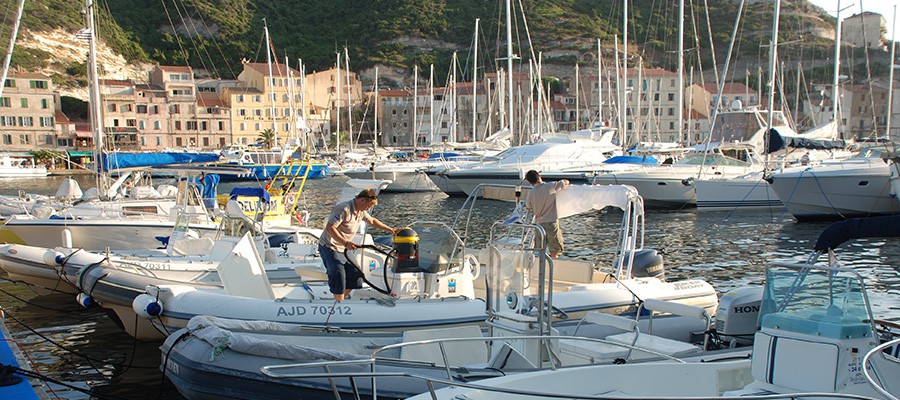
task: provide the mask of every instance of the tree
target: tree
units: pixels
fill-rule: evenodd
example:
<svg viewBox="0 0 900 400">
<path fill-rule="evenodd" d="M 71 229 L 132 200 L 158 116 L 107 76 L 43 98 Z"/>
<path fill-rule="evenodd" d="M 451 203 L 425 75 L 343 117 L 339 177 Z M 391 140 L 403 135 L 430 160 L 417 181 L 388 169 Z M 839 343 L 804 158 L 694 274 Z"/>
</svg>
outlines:
<svg viewBox="0 0 900 400">
<path fill-rule="evenodd" d="M 266 147 L 271 148 L 275 146 L 275 132 L 271 129 L 266 129 L 259 132 L 259 136 L 257 139 L 257 143 Z"/>
</svg>

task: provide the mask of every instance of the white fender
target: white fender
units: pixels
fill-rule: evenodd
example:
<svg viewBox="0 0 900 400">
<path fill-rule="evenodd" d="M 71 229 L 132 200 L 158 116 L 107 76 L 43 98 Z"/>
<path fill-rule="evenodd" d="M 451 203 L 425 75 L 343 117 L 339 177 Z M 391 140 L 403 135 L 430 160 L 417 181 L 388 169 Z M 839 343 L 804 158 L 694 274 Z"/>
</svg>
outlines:
<svg viewBox="0 0 900 400">
<path fill-rule="evenodd" d="M 90 308 L 97 304 L 91 296 L 82 292 L 77 294 L 76 299 L 79 305 L 85 308 Z"/>
<path fill-rule="evenodd" d="M 63 254 L 57 251 L 49 249 L 43 253 L 42 259 L 45 264 L 52 267 L 56 267 L 62 264 L 62 261 L 66 258 Z"/>
<path fill-rule="evenodd" d="M 152 296 L 147 294 L 141 294 L 134 299 L 132 305 L 133 310 L 141 317 L 147 319 L 152 319 L 158 316 L 162 313 L 163 309 L 162 303 Z"/>
</svg>

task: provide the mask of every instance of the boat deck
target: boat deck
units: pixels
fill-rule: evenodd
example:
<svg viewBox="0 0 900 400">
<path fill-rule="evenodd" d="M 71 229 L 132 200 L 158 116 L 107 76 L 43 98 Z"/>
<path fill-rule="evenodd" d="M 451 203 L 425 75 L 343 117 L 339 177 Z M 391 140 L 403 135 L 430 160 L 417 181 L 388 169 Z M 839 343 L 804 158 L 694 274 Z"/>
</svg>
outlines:
<svg viewBox="0 0 900 400">
<path fill-rule="evenodd" d="M 24 379 L 20 382 L 10 386 L 0 386 L 0 398 L 5 399 L 30 400 L 44 400 L 50 398 L 43 389 L 40 382 L 33 382 L 28 379 Z M 4 366 L 12 366 L 16 367 L 27 364 L 24 354 L 11 339 L 11 335 L 2 318 L 0 318 L 0 351 L 0 363 Z"/>
</svg>

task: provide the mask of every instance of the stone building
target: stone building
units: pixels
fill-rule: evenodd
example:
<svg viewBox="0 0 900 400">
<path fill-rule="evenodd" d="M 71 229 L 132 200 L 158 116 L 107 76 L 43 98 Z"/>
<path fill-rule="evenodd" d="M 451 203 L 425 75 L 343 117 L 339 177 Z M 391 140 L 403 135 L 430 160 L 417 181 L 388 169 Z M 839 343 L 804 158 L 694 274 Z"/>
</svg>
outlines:
<svg viewBox="0 0 900 400">
<path fill-rule="evenodd" d="M 0 101 L 0 144 L 3 150 L 16 151 L 28 151 L 36 148 L 47 149 L 54 149 L 58 148 L 57 137 L 57 128 L 55 122 L 57 110 L 53 85 L 51 78 L 43 74 L 22 72 L 11 72 L 6 81 Z"/>
<path fill-rule="evenodd" d="M 887 25 L 885 20 L 881 14 L 866 11 L 843 19 L 842 28 L 842 42 L 857 47 L 865 47 L 883 50 L 885 49 L 885 43 L 884 36 L 887 31 Z"/>
</svg>

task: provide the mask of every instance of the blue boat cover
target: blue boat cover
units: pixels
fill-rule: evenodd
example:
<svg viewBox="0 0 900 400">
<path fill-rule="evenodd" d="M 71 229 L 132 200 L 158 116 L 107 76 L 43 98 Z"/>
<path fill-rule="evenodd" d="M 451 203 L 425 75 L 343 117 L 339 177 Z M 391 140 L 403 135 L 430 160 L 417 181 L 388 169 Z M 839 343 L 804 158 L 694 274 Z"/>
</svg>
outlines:
<svg viewBox="0 0 900 400">
<path fill-rule="evenodd" d="M 767 140 L 766 153 L 772 153 L 789 148 L 818 149 L 841 149 L 846 147 L 845 140 L 815 139 L 790 135 L 782 135 L 775 129 L 770 129 L 767 135 Z"/>
<path fill-rule="evenodd" d="M 161 166 L 173 164 L 197 163 L 214 162 L 219 160 L 219 154 L 215 153 L 196 153 L 174 152 L 146 153 L 118 153 L 104 154 L 101 155 L 103 170 L 108 171 L 127 168 Z"/>
<path fill-rule="evenodd" d="M 854 218 L 831 224 L 821 233 L 815 245 L 815 251 L 824 251 L 828 249 L 833 249 L 845 242 L 852 239 L 880 237 L 900 237 L 900 216 L 886 216 L 882 217 Z"/>
<path fill-rule="evenodd" d="M 642 156 L 622 155 L 618 156 L 614 156 L 602 162 L 608 164 L 630 164 L 653 165 L 657 165 L 658 161 L 655 157 L 646 155 Z"/>
<path fill-rule="evenodd" d="M 270 202 L 270 196 L 268 192 L 262 188 L 244 187 L 234 187 L 230 193 L 229 198 L 231 199 L 235 199 L 239 196 L 257 197 L 261 199 L 266 202 Z"/>
</svg>

